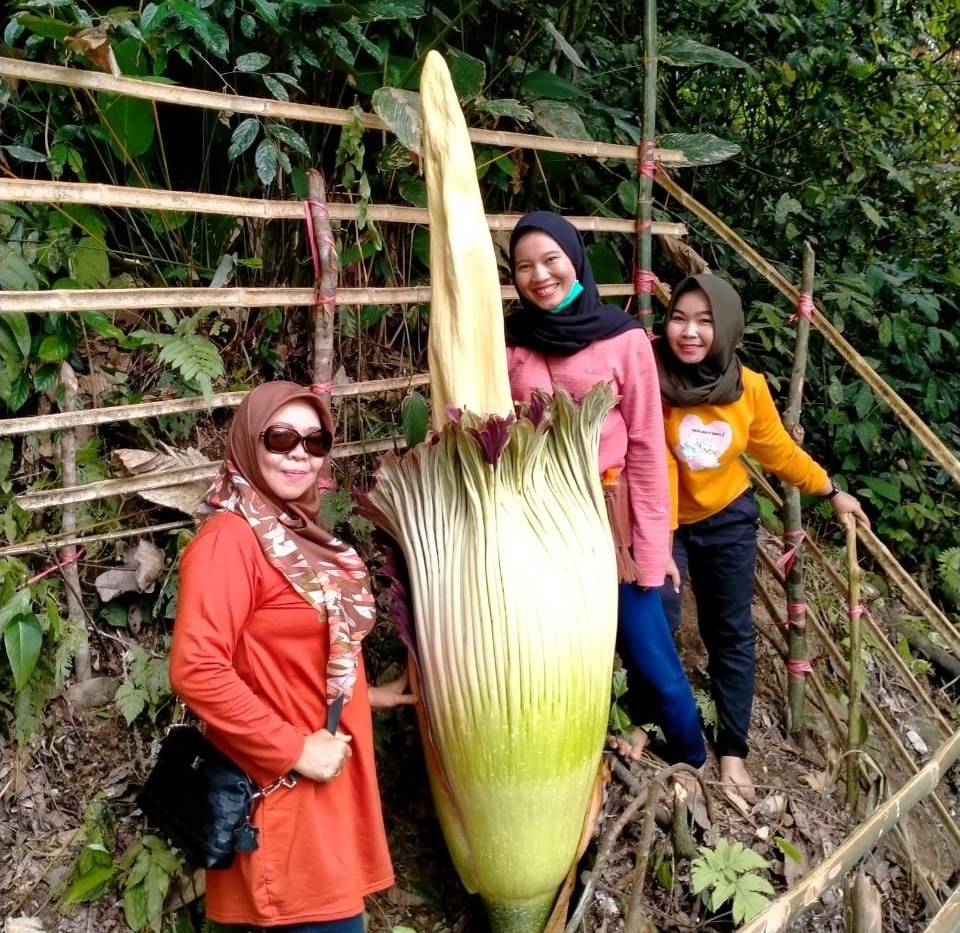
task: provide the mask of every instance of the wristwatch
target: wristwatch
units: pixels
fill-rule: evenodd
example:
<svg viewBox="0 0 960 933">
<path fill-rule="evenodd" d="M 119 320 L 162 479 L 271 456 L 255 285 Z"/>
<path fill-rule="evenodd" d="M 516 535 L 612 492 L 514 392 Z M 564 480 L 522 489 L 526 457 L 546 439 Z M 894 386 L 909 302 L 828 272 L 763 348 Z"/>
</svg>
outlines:
<svg viewBox="0 0 960 933">
<path fill-rule="evenodd" d="M 827 500 L 831 500 L 838 494 L 842 491 L 837 485 L 834 479 L 831 476 L 830 481 L 830 489 L 828 493 L 823 497 Z"/>
</svg>

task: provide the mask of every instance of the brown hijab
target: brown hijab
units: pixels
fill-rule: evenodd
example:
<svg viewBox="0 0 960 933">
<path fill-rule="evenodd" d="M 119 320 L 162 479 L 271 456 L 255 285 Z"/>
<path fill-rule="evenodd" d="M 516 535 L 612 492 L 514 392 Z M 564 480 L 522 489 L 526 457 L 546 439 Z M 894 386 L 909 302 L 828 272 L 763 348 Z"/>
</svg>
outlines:
<svg viewBox="0 0 960 933">
<path fill-rule="evenodd" d="M 277 500 L 262 476 L 259 460 L 260 435 L 281 407 L 293 401 L 305 402 L 316 410 L 322 425 L 333 432 L 332 416 L 323 401 L 308 389 L 292 382 L 274 381 L 255 387 L 242 401 L 231 423 L 222 466 L 197 511 L 204 517 L 226 510 L 242 516 L 253 530 L 267 559 L 286 577 L 297 592 L 309 603 L 323 612 L 319 620 L 328 622 L 330 649 L 327 671 L 327 698 L 331 701 L 341 696 L 349 700 L 354 687 L 360 655 L 360 642 L 375 620 L 375 607 L 366 566 L 354 549 L 330 534 L 316 522 L 320 501 L 319 490 L 313 487 L 296 501 Z"/>
<path fill-rule="evenodd" d="M 714 322 L 714 342 L 703 362 L 692 365 L 682 363 L 672 351 L 666 338 L 661 336 L 654 343 L 661 395 L 664 401 L 675 407 L 688 407 L 704 404 L 722 405 L 734 402 L 743 394 L 741 366 L 736 350 L 744 332 L 744 317 L 740 295 L 729 283 L 714 274 L 704 273 L 686 277 L 673 290 L 667 320 L 679 297 L 686 292 L 698 289 L 704 292 L 709 302 Z"/>
</svg>

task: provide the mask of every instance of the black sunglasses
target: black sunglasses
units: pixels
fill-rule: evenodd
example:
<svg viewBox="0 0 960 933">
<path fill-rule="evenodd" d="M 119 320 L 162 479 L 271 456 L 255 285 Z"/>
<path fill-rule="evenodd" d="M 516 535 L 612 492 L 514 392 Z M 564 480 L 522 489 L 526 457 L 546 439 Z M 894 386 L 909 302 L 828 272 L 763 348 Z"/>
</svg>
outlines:
<svg viewBox="0 0 960 933">
<path fill-rule="evenodd" d="M 304 436 L 292 428 L 276 425 L 272 425 L 259 434 L 267 451 L 277 454 L 286 454 L 292 452 L 301 442 L 308 455 L 315 457 L 325 457 L 331 449 L 333 437 L 330 431 L 323 427 L 318 428 Z"/>
</svg>

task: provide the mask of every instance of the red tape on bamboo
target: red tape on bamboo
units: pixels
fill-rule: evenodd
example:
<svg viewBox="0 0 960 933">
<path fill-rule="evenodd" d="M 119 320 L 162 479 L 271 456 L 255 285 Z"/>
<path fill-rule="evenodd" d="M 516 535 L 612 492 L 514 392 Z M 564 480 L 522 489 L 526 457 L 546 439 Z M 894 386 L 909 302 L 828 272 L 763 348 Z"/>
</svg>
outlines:
<svg viewBox="0 0 960 933">
<path fill-rule="evenodd" d="M 304 211 L 314 273 L 315 282 L 319 283 L 321 278 L 321 270 L 319 252 L 317 244 L 318 240 L 328 244 L 334 256 L 336 255 L 336 245 L 331 235 L 324 233 L 318 236 L 315 229 L 311 208 L 316 208 L 325 217 L 329 220 L 329 212 L 325 203 L 315 199 L 306 199 L 304 203 Z M 316 288 L 315 299 L 315 304 L 336 304 L 336 296 L 332 294 L 322 295 L 318 284 Z"/>
<path fill-rule="evenodd" d="M 814 305 L 811 294 L 801 292 L 798 297 L 796 312 L 787 320 L 792 323 L 802 318 L 812 322 Z"/>
<path fill-rule="evenodd" d="M 784 538 L 786 542 L 791 542 L 789 547 L 778 559 L 776 563 L 777 568 L 786 575 L 790 572 L 800 546 L 805 535 L 805 531 L 801 528 L 793 531 L 788 531 L 784 533 Z"/>
</svg>

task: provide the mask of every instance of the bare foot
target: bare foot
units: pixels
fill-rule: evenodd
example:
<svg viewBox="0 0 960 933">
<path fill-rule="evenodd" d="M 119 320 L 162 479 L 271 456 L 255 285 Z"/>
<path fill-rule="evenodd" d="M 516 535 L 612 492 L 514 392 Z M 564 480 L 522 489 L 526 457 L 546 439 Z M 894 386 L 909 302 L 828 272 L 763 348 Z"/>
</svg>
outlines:
<svg viewBox="0 0 960 933">
<path fill-rule="evenodd" d="M 640 761 L 650 740 L 648 733 L 641 728 L 633 728 L 627 736 L 621 735 L 614 738 L 613 743 L 618 754 L 628 762 Z"/>
<path fill-rule="evenodd" d="M 732 791 L 737 794 L 749 804 L 755 802 L 756 796 L 753 780 L 746 768 L 744 759 L 734 756 L 720 756 L 720 782 L 722 789 Z"/>
</svg>

